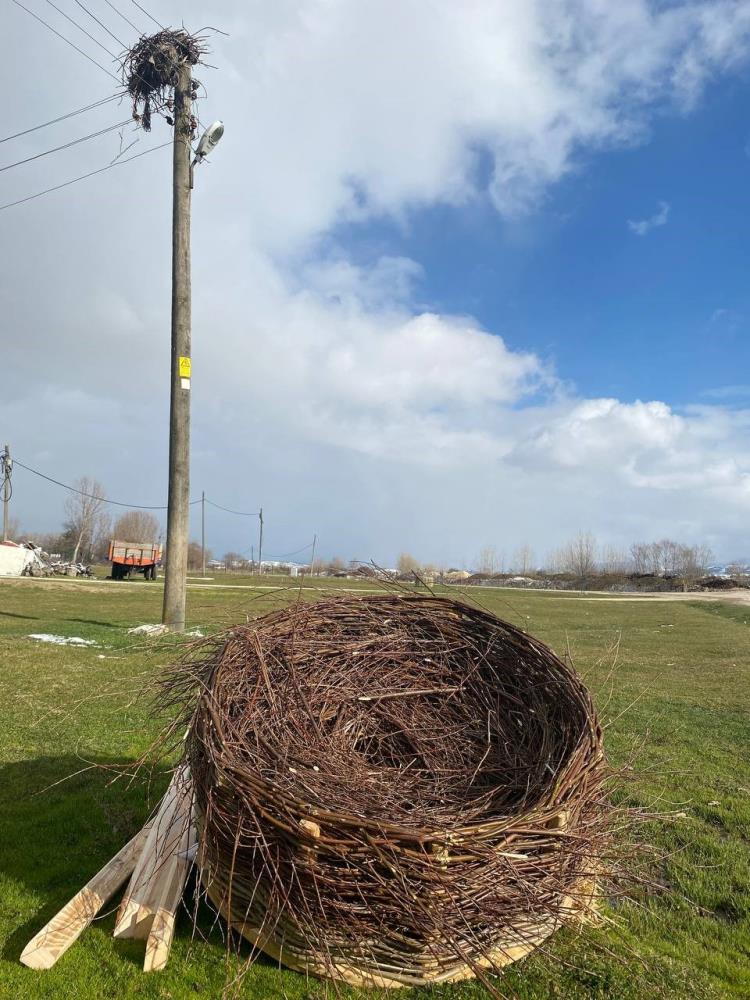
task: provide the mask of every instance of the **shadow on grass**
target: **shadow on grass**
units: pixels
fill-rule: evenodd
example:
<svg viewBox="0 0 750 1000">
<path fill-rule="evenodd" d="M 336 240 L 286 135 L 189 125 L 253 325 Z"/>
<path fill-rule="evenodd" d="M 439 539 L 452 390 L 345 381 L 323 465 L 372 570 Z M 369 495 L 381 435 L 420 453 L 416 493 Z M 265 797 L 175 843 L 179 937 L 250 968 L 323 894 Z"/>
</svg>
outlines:
<svg viewBox="0 0 750 1000">
<path fill-rule="evenodd" d="M 122 623 L 113 622 L 110 620 L 101 620 L 76 617 L 63 619 L 68 622 L 82 624 L 93 625 L 99 627 L 107 628 L 124 631 L 125 625 Z"/>
<path fill-rule="evenodd" d="M 69 755 L 48 756 L 0 766 L 0 872 L 43 899 L 43 903 L 31 919 L 20 925 L 8 938 L 2 951 L 2 958 L 17 960 L 25 944 L 144 824 L 150 809 L 166 787 L 167 777 L 158 776 L 149 790 L 145 780 L 137 780 L 128 787 L 125 777 L 112 783 L 116 770 L 133 766 L 133 760 L 96 760 L 93 767 L 81 772 L 88 765 L 77 756 Z M 108 912 L 117 901 L 117 897 L 103 909 Z"/>
<path fill-rule="evenodd" d="M 127 775 L 112 782 L 119 772 L 134 765 L 133 759 L 90 759 L 96 765 L 82 772 L 87 763 L 70 754 L 55 757 L 47 756 L 0 766 L 0 872 L 42 901 L 38 909 L 9 935 L 0 953 L 0 958 L 17 963 L 25 945 L 141 827 L 167 787 L 168 776 L 160 772 L 150 783 L 146 774 L 129 784 Z M 179 917 L 176 937 L 194 938 L 197 945 L 204 936 L 221 945 L 224 936 L 215 927 L 216 916 L 204 903 L 199 907 L 195 929 L 192 924 L 195 877 L 191 877 Z M 122 960 L 139 966 L 143 964 L 145 941 L 116 941 L 116 951 Z M 110 933 L 114 926 L 114 914 L 123 892 L 120 888 L 104 906 L 96 922 Z M 276 966 L 262 955 L 257 960 L 261 966 Z M 241 945 L 244 958 L 250 952 L 247 944 Z"/>
</svg>

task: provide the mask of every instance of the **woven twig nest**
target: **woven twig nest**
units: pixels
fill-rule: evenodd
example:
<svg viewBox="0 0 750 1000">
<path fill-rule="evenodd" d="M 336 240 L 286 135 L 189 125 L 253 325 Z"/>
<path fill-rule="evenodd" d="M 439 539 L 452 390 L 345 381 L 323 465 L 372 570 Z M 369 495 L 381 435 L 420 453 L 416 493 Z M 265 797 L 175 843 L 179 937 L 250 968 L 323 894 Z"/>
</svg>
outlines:
<svg viewBox="0 0 750 1000">
<path fill-rule="evenodd" d="M 179 67 L 185 64 L 192 66 L 199 64 L 207 50 L 204 37 L 191 34 L 184 29 L 164 29 L 154 35 L 142 36 L 134 46 L 126 52 L 122 60 L 123 81 L 128 94 L 132 100 L 134 120 L 140 122 L 145 131 L 150 131 L 152 113 L 164 113 L 168 118 L 173 109 L 173 92 L 178 83 Z M 198 81 L 193 80 L 193 93 L 197 91 Z"/>
<path fill-rule="evenodd" d="M 601 735 L 589 693 L 572 668 L 527 634 L 487 613 L 447 599 L 379 596 L 336 598 L 274 612 L 203 646 L 197 660 L 172 679 L 171 696 L 181 698 L 198 684 L 186 745 L 186 760 L 194 780 L 200 879 L 210 900 L 231 925 L 261 949 L 290 967 L 363 985 L 400 986 L 462 979 L 498 968 L 528 953 L 564 922 L 576 920 L 594 905 L 595 885 L 603 864 L 610 811 L 602 790 L 605 774 Z"/>
</svg>

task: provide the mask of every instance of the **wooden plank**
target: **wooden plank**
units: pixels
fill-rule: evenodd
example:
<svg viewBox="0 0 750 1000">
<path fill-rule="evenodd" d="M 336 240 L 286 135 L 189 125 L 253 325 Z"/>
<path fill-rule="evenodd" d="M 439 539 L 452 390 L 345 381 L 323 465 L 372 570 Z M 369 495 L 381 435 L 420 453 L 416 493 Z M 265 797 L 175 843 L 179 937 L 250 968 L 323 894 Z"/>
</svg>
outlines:
<svg viewBox="0 0 750 1000">
<path fill-rule="evenodd" d="M 151 823 L 147 823 L 45 926 L 27 944 L 19 958 L 23 964 L 34 969 L 50 969 L 58 959 L 77 939 L 109 899 L 133 871 L 150 831 Z"/>
<path fill-rule="evenodd" d="M 170 857 L 176 850 L 184 830 L 190 823 L 189 811 L 192 794 L 192 784 L 187 768 L 183 767 L 176 771 L 158 809 L 146 843 L 136 866 L 118 912 L 114 935 L 117 939 L 132 938 L 147 940 L 155 912 L 149 898 L 162 878 L 163 870 Z"/>
<path fill-rule="evenodd" d="M 197 842 L 197 836 L 192 814 L 177 849 L 170 859 L 165 877 L 161 882 L 159 894 L 152 897 L 151 905 L 155 911 L 147 943 L 144 964 L 144 972 L 158 971 L 164 968 L 168 959 L 174 934 L 177 910 L 183 894 L 188 875 L 194 861 L 194 848 Z"/>
</svg>

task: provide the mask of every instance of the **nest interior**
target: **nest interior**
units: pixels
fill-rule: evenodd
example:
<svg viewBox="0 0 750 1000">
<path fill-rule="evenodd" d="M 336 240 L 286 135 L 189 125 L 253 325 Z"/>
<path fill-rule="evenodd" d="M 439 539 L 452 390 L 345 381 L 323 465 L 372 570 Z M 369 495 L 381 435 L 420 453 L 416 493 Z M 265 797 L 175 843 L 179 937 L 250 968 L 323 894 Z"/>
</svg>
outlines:
<svg viewBox="0 0 750 1000">
<path fill-rule="evenodd" d="M 484 611 L 448 599 L 384 595 L 300 603 L 238 628 L 204 646 L 173 683 L 172 696 L 188 701 L 190 719 L 185 754 L 193 776 L 199 835 L 199 866 L 205 893 L 230 923 L 261 949 L 297 969 L 365 985 L 400 986 L 481 976 L 529 952 L 561 924 L 590 909 L 606 851 L 609 810 L 603 788 L 605 769 L 600 730 L 589 693 L 572 668 L 527 634 Z"/>
</svg>

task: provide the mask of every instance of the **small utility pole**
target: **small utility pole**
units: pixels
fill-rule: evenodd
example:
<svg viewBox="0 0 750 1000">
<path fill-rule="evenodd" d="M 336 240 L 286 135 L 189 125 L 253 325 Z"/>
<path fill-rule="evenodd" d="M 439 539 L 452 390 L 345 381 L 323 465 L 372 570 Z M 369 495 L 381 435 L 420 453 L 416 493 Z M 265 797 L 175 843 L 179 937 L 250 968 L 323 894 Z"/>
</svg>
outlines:
<svg viewBox="0 0 750 1000">
<path fill-rule="evenodd" d="M 187 559 L 189 532 L 189 475 L 191 356 L 191 278 L 190 255 L 191 159 L 191 66 L 185 61 L 178 67 L 178 80 L 174 90 L 172 269 L 171 372 L 168 512 L 167 525 L 165 586 L 162 621 L 172 631 L 184 631 L 185 623 Z"/>
<path fill-rule="evenodd" d="M 205 536 L 205 491 L 202 491 L 201 504 L 201 537 L 202 559 L 202 576 L 206 576 L 206 559 Z"/>
<path fill-rule="evenodd" d="M 4 452 L 1 459 L 1 468 L 3 479 L 3 541 L 8 541 L 9 525 L 9 503 L 11 495 L 11 479 L 10 481 L 12 466 L 9 445 L 6 443 Z"/>
<path fill-rule="evenodd" d="M 314 535 L 312 546 L 312 553 L 310 567 L 310 576 L 312 577 L 314 574 L 314 569 L 315 555 L 317 540 L 317 532 Z"/>
<path fill-rule="evenodd" d="M 258 571 L 262 576 L 262 556 L 263 534 L 263 509 L 260 507 L 259 514 L 259 544 L 258 549 L 259 553 L 258 558 Z"/>
</svg>

